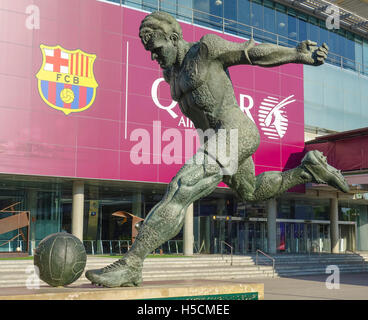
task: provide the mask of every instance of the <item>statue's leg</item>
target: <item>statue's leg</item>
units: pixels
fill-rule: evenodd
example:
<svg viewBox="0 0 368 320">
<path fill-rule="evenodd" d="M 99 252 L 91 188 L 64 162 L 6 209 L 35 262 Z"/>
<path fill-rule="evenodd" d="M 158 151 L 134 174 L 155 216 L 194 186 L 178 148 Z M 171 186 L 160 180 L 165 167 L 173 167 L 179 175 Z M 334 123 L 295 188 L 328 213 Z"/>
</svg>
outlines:
<svg viewBox="0 0 368 320">
<path fill-rule="evenodd" d="M 268 171 L 256 176 L 254 174 L 254 164 L 251 157 L 247 158 L 240 166 L 236 174 L 231 177 L 224 177 L 223 181 L 229 185 L 236 193 L 238 197 L 247 201 L 260 201 L 270 199 L 280 195 L 296 185 L 303 184 L 310 182 L 328 184 L 344 192 L 349 192 L 349 187 L 340 171 L 329 165 L 321 152 L 314 150 L 307 153 L 298 167 L 284 172 L 274 171 Z"/>
<path fill-rule="evenodd" d="M 153 207 L 140 228 L 138 234 L 132 247 L 123 258 L 104 268 L 96 270 L 90 270 L 86 272 L 86 276 L 92 283 L 102 285 L 108 287 L 131 286 L 139 285 L 142 280 L 141 276 L 144 258 L 155 249 L 178 234 L 182 227 L 187 207 L 196 200 L 211 193 L 222 179 L 222 174 L 220 166 L 217 163 L 204 165 L 193 161 L 193 164 L 186 163 L 169 184 L 166 194 L 160 202 Z"/>
</svg>

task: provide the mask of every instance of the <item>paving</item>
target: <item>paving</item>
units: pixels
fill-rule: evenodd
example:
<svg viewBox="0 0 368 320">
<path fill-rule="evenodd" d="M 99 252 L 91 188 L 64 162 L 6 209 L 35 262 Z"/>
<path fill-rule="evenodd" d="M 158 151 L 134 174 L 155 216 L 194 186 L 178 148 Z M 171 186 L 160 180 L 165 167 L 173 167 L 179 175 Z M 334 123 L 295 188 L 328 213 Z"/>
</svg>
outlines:
<svg viewBox="0 0 368 320">
<path fill-rule="evenodd" d="M 260 282 L 264 284 L 264 300 L 368 300 L 368 272 L 363 273 L 340 273 L 340 284 L 339 289 L 328 289 L 326 285 L 326 279 L 330 276 L 329 274 L 288 277 L 272 278 L 252 279 L 252 282 Z M 235 280 L 228 280 L 231 282 Z"/>
<path fill-rule="evenodd" d="M 290 277 L 268 278 L 236 279 L 224 281 L 207 280 L 157 281 L 148 281 L 142 283 L 142 289 L 153 291 L 159 288 L 163 289 L 183 287 L 192 288 L 196 287 L 211 286 L 225 287 L 231 285 L 244 285 L 249 284 L 251 288 L 257 284 L 263 284 L 264 288 L 264 300 L 368 300 L 368 273 L 364 273 L 340 274 L 340 285 L 339 289 L 328 289 L 326 286 L 326 280 L 329 275 L 314 275 Z M 96 299 L 101 300 L 105 297 L 112 299 L 118 298 L 123 290 L 131 291 L 134 288 L 118 288 L 112 289 L 102 288 L 98 288 L 90 284 L 81 284 L 77 285 L 73 284 L 64 288 L 53 288 L 46 285 L 42 284 L 39 289 L 28 289 L 24 287 L 9 287 L 0 289 L 0 300 L 10 297 L 13 299 L 27 299 L 26 295 L 33 295 L 32 299 L 42 298 L 43 299 Z M 37 293 L 40 297 L 36 297 Z"/>
</svg>

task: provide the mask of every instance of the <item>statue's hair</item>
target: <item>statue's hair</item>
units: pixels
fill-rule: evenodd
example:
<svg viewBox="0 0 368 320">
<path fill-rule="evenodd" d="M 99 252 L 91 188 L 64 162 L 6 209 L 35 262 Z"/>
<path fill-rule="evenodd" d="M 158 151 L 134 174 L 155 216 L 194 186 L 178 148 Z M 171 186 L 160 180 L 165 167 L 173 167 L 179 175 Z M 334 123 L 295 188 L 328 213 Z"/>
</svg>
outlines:
<svg viewBox="0 0 368 320">
<path fill-rule="evenodd" d="M 167 37 L 174 33 L 176 33 L 179 39 L 183 39 L 182 29 L 179 23 L 169 14 L 165 12 L 160 11 L 156 11 L 146 16 L 141 22 L 139 35 L 145 46 L 149 40 L 157 34 L 157 31 L 160 31 Z"/>
</svg>

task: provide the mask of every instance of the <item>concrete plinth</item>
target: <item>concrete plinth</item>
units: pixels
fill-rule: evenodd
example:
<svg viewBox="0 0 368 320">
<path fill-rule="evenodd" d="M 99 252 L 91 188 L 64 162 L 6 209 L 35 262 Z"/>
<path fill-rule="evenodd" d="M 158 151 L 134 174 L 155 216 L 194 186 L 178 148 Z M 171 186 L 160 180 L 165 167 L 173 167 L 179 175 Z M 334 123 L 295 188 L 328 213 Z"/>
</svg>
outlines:
<svg viewBox="0 0 368 320">
<path fill-rule="evenodd" d="M 0 292 L 0 300 L 129 300 L 152 299 L 176 299 L 181 300 L 190 297 L 200 299 L 200 295 L 206 300 L 218 300 L 215 298 L 221 296 L 221 300 L 239 300 L 243 297 L 257 298 L 263 300 L 264 298 L 264 285 L 260 283 L 250 283 L 240 282 L 234 283 L 225 281 L 211 280 L 185 280 L 180 281 L 167 281 L 143 282 L 142 286 L 138 287 L 108 288 L 98 288 L 91 284 L 85 285 L 62 287 L 57 288 L 46 286 L 42 286 L 38 289 L 28 289 L 24 287 L 14 288 L 3 288 Z"/>
</svg>

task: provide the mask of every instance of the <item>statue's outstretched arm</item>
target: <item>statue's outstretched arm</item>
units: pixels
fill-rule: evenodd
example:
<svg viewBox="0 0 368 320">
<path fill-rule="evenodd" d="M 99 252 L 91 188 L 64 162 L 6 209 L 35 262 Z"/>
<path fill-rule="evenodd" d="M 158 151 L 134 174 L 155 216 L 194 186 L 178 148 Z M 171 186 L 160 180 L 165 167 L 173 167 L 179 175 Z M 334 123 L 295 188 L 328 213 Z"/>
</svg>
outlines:
<svg viewBox="0 0 368 320">
<path fill-rule="evenodd" d="M 295 48 L 291 48 L 270 44 L 260 44 L 251 48 L 248 52 L 248 56 L 253 64 L 265 67 L 271 67 L 289 63 L 297 63 L 317 66 L 323 64 L 328 55 L 328 47 L 324 42 L 322 46 L 318 47 L 316 42 L 305 40 L 297 45 Z"/>
<path fill-rule="evenodd" d="M 225 68 L 235 65 L 244 64 L 249 64 L 267 67 L 271 67 L 289 63 L 298 63 L 317 66 L 323 64 L 328 55 L 328 46 L 324 43 L 322 46 L 318 47 L 316 42 L 306 40 L 300 43 L 294 48 L 290 48 L 277 45 L 264 43 L 256 45 L 253 39 L 245 42 L 236 42 L 228 41 L 214 34 L 208 34 L 201 39 L 201 45 L 202 55 L 205 51 L 206 56 L 210 59 L 215 59 L 221 61 Z"/>
<path fill-rule="evenodd" d="M 208 34 L 203 36 L 200 41 L 201 55 L 205 55 L 207 59 L 212 60 L 218 60 L 223 64 L 225 68 L 235 65 L 244 64 L 252 64 L 247 52 L 256 45 L 253 39 L 245 42 L 235 42 L 226 40 L 214 34 Z"/>
</svg>

